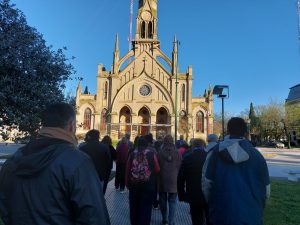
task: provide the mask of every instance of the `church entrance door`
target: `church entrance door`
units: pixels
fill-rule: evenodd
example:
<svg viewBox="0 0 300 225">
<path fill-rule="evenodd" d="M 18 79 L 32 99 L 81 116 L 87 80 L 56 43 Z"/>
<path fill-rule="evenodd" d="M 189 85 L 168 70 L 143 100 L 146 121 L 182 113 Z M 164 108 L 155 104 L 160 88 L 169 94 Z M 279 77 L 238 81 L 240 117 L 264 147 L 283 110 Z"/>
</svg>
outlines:
<svg viewBox="0 0 300 225">
<path fill-rule="evenodd" d="M 157 111 L 156 119 L 157 129 L 156 136 L 157 136 L 156 138 L 160 137 L 164 137 L 165 135 L 170 133 L 170 129 L 169 122 L 170 120 L 169 115 L 166 109 L 162 107 Z"/>
<path fill-rule="evenodd" d="M 144 135 L 148 134 L 150 129 L 150 115 L 149 111 L 146 107 L 142 107 L 144 108 L 141 108 L 138 114 L 139 118 L 139 124 L 140 122 L 139 129 L 139 135 L 143 136 Z"/>
<path fill-rule="evenodd" d="M 120 123 L 119 138 L 123 137 L 126 133 L 130 133 L 131 131 L 131 112 L 129 108 L 125 106 L 125 107 L 122 108 L 120 112 L 119 123 Z"/>
</svg>

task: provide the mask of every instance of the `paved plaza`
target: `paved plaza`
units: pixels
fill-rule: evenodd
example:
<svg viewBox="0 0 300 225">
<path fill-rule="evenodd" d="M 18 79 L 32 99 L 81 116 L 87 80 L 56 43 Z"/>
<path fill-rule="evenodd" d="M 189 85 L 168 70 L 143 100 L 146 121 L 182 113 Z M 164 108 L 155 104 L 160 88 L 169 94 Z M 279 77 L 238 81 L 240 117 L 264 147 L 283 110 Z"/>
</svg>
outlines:
<svg viewBox="0 0 300 225">
<path fill-rule="evenodd" d="M 128 191 L 125 193 L 121 193 L 117 190 L 115 190 L 114 185 L 114 178 L 108 185 L 107 191 L 105 196 L 108 209 L 112 225 L 130 225 L 129 214 L 129 204 Z M 176 224 L 187 225 L 191 225 L 192 223 L 190 217 L 189 209 L 189 205 L 185 203 L 178 202 L 177 207 L 176 220 Z M 152 214 L 151 225 L 160 225 L 162 220 L 160 210 L 152 210 Z"/>
</svg>

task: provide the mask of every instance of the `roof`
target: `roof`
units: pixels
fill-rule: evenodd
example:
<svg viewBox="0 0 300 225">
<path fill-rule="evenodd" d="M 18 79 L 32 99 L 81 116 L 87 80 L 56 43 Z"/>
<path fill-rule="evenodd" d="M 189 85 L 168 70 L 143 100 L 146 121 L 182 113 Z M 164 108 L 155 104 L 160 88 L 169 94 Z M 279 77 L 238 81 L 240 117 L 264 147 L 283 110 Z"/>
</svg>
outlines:
<svg viewBox="0 0 300 225">
<path fill-rule="evenodd" d="M 300 84 L 297 85 L 292 87 L 291 86 L 290 91 L 288 97 L 286 101 L 288 102 L 289 101 L 300 100 Z"/>
</svg>

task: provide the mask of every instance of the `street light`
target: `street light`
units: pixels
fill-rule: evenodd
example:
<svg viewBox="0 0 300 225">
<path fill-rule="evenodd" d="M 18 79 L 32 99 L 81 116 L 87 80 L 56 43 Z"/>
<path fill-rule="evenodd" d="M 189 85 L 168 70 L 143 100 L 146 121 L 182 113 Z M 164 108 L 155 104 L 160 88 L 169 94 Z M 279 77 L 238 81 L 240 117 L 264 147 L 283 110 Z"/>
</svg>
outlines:
<svg viewBox="0 0 300 225">
<path fill-rule="evenodd" d="M 176 54 L 177 54 L 176 56 L 177 58 L 176 69 L 175 73 L 176 71 L 175 90 L 175 142 L 177 141 L 178 125 L 178 101 L 177 103 L 178 99 L 178 82 L 179 84 L 178 79 L 178 47 L 180 44 L 180 43 L 177 39 L 176 42 L 175 41 L 177 51 Z"/>
<path fill-rule="evenodd" d="M 227 85 L 215 85 L 214 89 L 213 90 L 213 94 L 216 95 L 217 95 L 217 97 L 222 99 L 222 137 L 224 141 L 225 132 L 224 123 L 224 100 L 225 98 L 229 98 L 229 86 Z"/>
</svg>

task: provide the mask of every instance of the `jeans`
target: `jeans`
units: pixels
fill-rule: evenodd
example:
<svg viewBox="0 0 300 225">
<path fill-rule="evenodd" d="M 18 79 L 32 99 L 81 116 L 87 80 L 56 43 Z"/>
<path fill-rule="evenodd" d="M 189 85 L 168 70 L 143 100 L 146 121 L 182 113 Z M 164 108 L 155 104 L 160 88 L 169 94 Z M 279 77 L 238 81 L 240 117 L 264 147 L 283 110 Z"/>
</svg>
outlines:
<svg viewBox="0 0 300 225">
<path fill-rule="evenodd" d="M 177 199 L 177 193 L 174 193 L 160 192 L 159 196 L 160 204 L 160 209 L 162 214 L 163 222 L 168 222 L 169 225 L 174 225 L 175 223 L 175 218 Z"/>
</svg>

